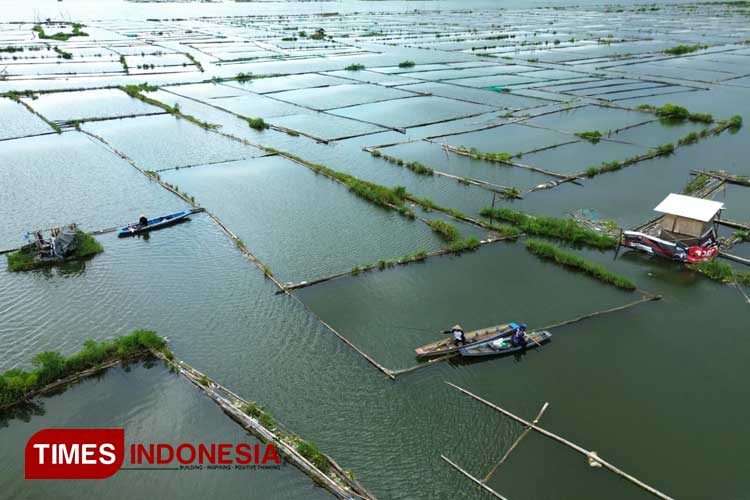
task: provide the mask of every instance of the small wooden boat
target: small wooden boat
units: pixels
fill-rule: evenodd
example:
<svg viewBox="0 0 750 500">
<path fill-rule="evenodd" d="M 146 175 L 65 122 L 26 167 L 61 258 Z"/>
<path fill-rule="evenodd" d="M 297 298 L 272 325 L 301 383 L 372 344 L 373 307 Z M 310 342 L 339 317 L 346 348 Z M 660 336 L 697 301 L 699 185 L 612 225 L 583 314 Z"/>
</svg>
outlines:
<svg viewBox="0 0 750 500">
<path fill-rule="evenodd" d="M 527 334 L 527 338 L 528 342 L 523 346 L 517 346 L 513 344 L 510 338 L 504 337 L 489 341 L 479 343 L 472 346 L 463 347 L 459 351 L 462 356 L 470 357 L 475 356 L 493 356 L 509 354 L 520 350 L 534 348 L 539 346 L 550 339 L 551 333 L 545 330 L 537 331 Z"/>
<path fill-rule="evenodd" d="M 444 339 L 416 348 L 415 350 L 417 357 L 428 357 L 442 355 L 452 353 L 458 351 L 460 347 L 467 347 L 491 340 L 510 335 L 519 327 L 516 323 L 507 323 L 465 333 L 465 336 L 468 343 L 463 346 L 456 346 L 452 335 Z"/>
<path fill-rule="evenodd" d="M 187 217 L 193 213 L 191 210 L 187 210 L 159 217 L 153 219 L 149 219 L 146 225 L 142 225 L 137 223 L 130 224 L 127 226 L 119 229 L 117 233 L 119 237 L 126 237 L 144 233 L 171 225 L 186 220 Z"/>
</svg>

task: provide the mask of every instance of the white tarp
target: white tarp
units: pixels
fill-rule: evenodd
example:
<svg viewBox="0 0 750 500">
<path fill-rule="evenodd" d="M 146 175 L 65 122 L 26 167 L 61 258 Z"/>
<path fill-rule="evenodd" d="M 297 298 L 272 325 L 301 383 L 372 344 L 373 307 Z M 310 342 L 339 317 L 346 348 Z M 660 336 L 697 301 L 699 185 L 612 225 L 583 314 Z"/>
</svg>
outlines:
<svg viewBox="0 0 750 500">
<path fill-rule="evenodd" d="M 658 212 L 698 220 L 703 222 L 707 222 L 714 218 L 717 212 L 724 207 L 724 203 L 672 193 L 671 192 L 654 210 Z"/>
</svg>

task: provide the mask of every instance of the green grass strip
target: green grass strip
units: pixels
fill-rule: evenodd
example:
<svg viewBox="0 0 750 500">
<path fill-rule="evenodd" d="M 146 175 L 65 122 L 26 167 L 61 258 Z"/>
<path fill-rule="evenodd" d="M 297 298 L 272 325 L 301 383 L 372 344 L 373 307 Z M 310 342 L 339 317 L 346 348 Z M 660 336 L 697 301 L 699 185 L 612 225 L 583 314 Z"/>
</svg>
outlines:
<svg viewBox="0 0 750 500">
<path fill-rule="evenodd" d="M 173 355 L 166 347 L 166 341 L 152 331 L 138 329 L 128 335 L 116 338 L 110 341 L 98 342 L 91 340 L 86 341 L 82 350 L 68 357 L 64 356 L 58 352 L 48 351 L 37 354 L 32 360 L 33 367 L 31 371 L 17 368 L 4 372 L 0 377 L 0 406 L 11 405 L 25 398 L 26 394 L 32 391 L 41 389 L 46 385 L 59 379 L 75 375 L 85 370 L 96 367 L 106 362 L 122 359 L 126 359 L 148 349 L 155 349 L 164 353 L 169 360 Z"/>
<path fill-rule="evenodd" d="M 581 271 L 601 281 L 625 290 L 632 291 L 636 289 L 636 285 L 631 281 L 624 277 L 611 272 L 602 266 L 590 263 L 577 255 L 564 251 L 558 247 L 549 243 L 538 240 L 527 240 L 526 247 L 530 252 L 539 257 L 546 260 L 550 260 L 565 267 Z"/>
<path fill-rule="evenodd" d="M 523 232 L 531 235 L 542 236 L 563 240 L 575 244 L 584 245 L 602 250 L 614 249 L 618 243 L 615 238 L 588 229 L 572 219 L 561 219 L 544 216 L 533 216 L 507 208 L 495 208 L 485 207 L 480 212 L 481 216 L 502 220 L 510 223 L 517 227 Z"/>
</svg>

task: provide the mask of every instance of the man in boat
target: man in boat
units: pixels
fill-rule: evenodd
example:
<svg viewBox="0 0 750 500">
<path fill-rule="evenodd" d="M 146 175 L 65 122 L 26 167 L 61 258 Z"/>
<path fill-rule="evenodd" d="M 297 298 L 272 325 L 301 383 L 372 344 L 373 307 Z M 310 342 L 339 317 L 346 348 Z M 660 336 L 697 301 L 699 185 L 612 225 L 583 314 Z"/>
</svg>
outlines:
<svg viewBox="0 0 750 500">
<path fill-rule="evenodd" d="M 517 347 L 525 346 L 527 342 L 526 333 L 527 324 L 523 323 L 518 326 L 511 339 L 512 344 Z"/>
<path fill-rule="evenodd" d="M 138 225 L 141 227 L 144 227 L 148 226 L 148 219 L 144 216 L 146 215 L 141 214 Z"/>
<path fill-rule="evenodd" d="M 445 334 L 451 334 L 453 337 L 453 341 L 455 346 L 462 345 L 466 345 L 468 342 L 465 336 L 465 334 L 462 328 L 459 324 L 455 324 L 450 330 L 442 332 Z"/>
</svg>

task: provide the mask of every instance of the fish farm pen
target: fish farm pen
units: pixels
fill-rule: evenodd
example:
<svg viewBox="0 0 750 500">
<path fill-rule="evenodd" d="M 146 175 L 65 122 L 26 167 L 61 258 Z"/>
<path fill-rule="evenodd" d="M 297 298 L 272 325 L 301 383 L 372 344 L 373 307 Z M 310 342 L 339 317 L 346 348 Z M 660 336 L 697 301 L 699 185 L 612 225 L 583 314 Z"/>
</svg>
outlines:
<svg viewBox="0 0 750 500">
<path fill-rule="evenodd" d="M 746 2 L 671 0 L 661 3 L 467 0 L 294 2 L 118 0 L 63 2 L 0 0 L 0 260 L 0 399 L 0 491 L 9 498 L 104 497 L 303 499 L 738 499 L 750 489 L 744 459 L 750 448 L 740 429 L 750 415 L 746 386 L 750 300 L 750 5 Z M 107 481 L 25 481 L 23 452 L 32 434 L 46 428 L 125 428 L 126 443 L 244 443 L 277 448 L 282 465 L 240 470 L 131 467 L 127 462 Z"/>
</svg>

